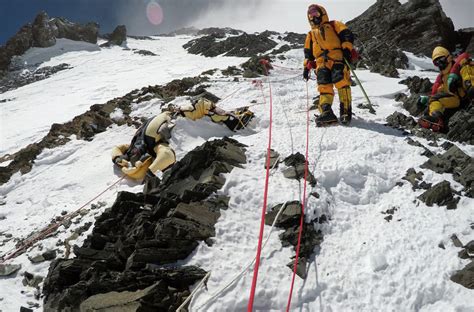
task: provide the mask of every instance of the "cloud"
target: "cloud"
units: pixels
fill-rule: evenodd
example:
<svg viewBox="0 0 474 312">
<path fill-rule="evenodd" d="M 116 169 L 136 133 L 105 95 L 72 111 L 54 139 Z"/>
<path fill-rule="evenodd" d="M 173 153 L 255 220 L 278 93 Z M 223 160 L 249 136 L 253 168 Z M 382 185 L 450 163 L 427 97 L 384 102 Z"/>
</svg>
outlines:
<svg viewBox="0 0 474 312">
<path fill-rule="evenodd" d="M 169 32 L 177 29 L 194 25 L 198 25 L 208 26 L 198 21 L 208 18 L 215 20 L 219 20 L 221 26 L 230 26 L 234 17 L 229 13 L 233 11 L 236 14 L 241 14 L 242 18 L 252 12 L 256 12 L 262 4 L 262 0 L 241 0 L 237 1 L 233 0 L 129 0 L 127 1 L 118 1 L 115 9 L 116 13 L 117 22 L 126 25 L 129 33 L 134 34 L 148 35 Z M 161 7 L 163 11 L 163 22 L 159 25 L 153 25 L 148 19 L 146 13 L 146 7 L 152 1 L 158 3 Z"/>
<path fill-rule="evenodd" d="M 149 35 L 168 32 L 185 27 L 194 26 L 199 28 L 212 27 L 230 27 L 250 32 L 268 30 L 283 31 L 307 32 L 308 26 L 305 13 L 308 5 L 314 1 L 303 0 L 116 0 L 116 4 L 112 9 L 116 10 L 117 22 L 126 25 L 129 34 Z M 316 2 L 327 9 L 330 19 L 340 20 L 346 22 L 363 13 L 371 5 L 377 0 L 320 0 Z M 451 17 L 456 28 L 473 26 L 471 15 L 474 10 L 474 0 L 440 0 L 447 15 Z M 159 25 L 154 25 L 147 20 L 146 7 L 151 1 L 155 1 L 162 7 L 164 15 L 163 22 Z"/>
</svg>

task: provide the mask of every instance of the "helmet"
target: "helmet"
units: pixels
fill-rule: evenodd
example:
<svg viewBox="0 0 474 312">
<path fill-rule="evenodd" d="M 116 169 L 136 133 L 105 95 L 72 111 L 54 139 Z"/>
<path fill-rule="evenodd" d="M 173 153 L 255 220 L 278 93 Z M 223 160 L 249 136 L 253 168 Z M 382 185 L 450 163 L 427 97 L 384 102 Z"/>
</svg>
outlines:
<svg viewBox="0 0 474 312">
<path fill-rule="evenodd" d="M 307 14 L 309 22 L 310 22 L 311 26 L 315 26 L 319 25 L 324 22 L 327 22 L 328 20 L 327 14 L 325 9 L 321 6 L 319 5 L 313 4 L 308 7 L 308 9 Z"/>
<path fill-rule="evenodd" d="M 452 57 L 447 49 L 441 46 L 437 46 L 433 51 L 432 56 L 432 60 L 434 65 L 438 67 L 441 70 L 445 70 L 448 66 L 451 61 L 452 61 Z"/>
<path fill-rule="evenodd" d="M 449 51 L 445 48 L 441 46 L 437 46 L 433 51 L 432 55 L 432 59 L 433 61 L 437 59 L 438 58 L 443 57 L 447 57 L 450 55 Z"/>
</svg>

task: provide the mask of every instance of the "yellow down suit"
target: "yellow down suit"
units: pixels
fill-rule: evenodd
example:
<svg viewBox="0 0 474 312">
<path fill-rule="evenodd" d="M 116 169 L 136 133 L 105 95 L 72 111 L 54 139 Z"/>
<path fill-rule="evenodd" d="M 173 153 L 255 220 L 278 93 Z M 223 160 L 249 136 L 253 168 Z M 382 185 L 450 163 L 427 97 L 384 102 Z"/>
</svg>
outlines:
<svg viewBox="0 0 474 312">
<path fill-rule="evenodd" d="M 309 7 L 316 7 L 321 13 L 321 22 L 316 25 L 308 14 L 308 18 L 311 28 L 306 37 L 304 49 L 305 58 L 304 65 L 307 69 L 308 62 L 315 62 L 317 80 L 320 97 L 319 108 L 326 104 L 332 105 L 334 94 L 333 86 L 337 88 L 341 104 L 341 108 L 349 109 L 351 104 L 350 75 L 350 71 L 344 61 L 343 54 L 343 49 L 352 50 L 353 46 L 353 35 L 346 25 L 338 21 L 329 21 L 327 13 L 325 9 L 318 5 L 312 5 Z"/>
<path fill-rule="evenodd" d="M 209 116 L 213 122 L 222 122 L 232 130 L 243 128 L 238 124 L 243 122 L 234 114 L 218 109 L 213 102 L 201 97 L 197 102 L 188 106 L 172 112 L 168 111 L 163 112 L 149 120 L 140 127 L 135 134 L 130 144 L 123 144 L 114 147 L 112 151 L 112 161 L 121 168 L 122 172 L 132 179 L 141 180 L 145 177 L 148 169 L 153 173 L 166 170 L 176 162 L 176 157 L 174 151 L 169 145 L 169 141 L 171 137 L 171 131 L 175 124 L 174 121 L 178 114 L 188 119 L 193 120 L 201 119 L 205 116 Z M 253 113 L 246 111 L 245 116 L 253 117 Z"/>
</svg>

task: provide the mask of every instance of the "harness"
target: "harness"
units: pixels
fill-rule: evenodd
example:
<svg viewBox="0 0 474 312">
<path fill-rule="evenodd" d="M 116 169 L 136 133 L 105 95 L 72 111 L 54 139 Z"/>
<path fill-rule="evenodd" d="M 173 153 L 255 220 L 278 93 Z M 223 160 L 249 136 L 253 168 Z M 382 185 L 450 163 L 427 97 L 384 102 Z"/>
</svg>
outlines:
<svg viewBox="0 0 474 312">
<path fill-rule="evenodd" d="M 313 33 L 313 37 L 318 45 L 322 50 L 322 54 L 321 52 L 316 58 L 323 57 L 325 62 L 327 62 L 330 60 L 337 62 L 343 63 L 343 60 L 335 60 L 327 55 L 332 51 L 337 50 L 341 50 L 342 52 L 342 48 L 324 49 L 322 49 L 322 45 L 318 42 L 317 36 Z M 330 21 L 328 22 L 323 24 L 319 26 L 319 30 L 324 40 L 326 40 L 325 28 L 323 27 L 325 24 L 329 24 L 333 30 L 337 37 L 337 35 L 338 35 L 333 24 L 334 22 L 335 21 Z"/>
<path fill-rule="evenodd" d="M 154 154 L 154 151 L 148 147 L 145 136 L 146 130 L 152 119 L 150 119 L 140 127 L 135 134 L 130 145 L 129 149 L 125 153 L 133 166 L 138 160 L 142 161 L 149 157 L 149 156 Z"/>
</svg>

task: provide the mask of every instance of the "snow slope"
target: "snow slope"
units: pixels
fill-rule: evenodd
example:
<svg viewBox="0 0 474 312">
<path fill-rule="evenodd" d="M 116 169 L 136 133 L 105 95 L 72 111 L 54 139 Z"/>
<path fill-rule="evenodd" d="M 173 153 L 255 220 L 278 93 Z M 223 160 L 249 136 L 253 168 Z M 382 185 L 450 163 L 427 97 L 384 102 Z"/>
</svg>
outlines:
<svg viewBox="0 0 474 312">
<path fill-rule="evenodd" d="M 449 276 L 468 262 L 457 257 L 457 250 L 448 238 L 455 232 L 463 243 L 474 238 L 470 225 L 474 220 L 474 201 L 463 198 L 455 211 L 442 207 L 429 207 L 414 201 L 421 191 L 414 192 L 408 184 L 396 186 L 409 167 L 424 171 L 426 181 L 435 183 L 447 178 L 458 190 L 461 186 L 450 177 L 418 168 L 427 159 L 420 155 L 423 149 L 407 144 L 402 133 L 383 126 L 386 115 L 401 109 L 401 104 L 394 101 L 392 95 L 408 89 L 396 80 L 361 70 L 358 74 L 377 110 L 376 116 L 355 107 L 365 101 L 359 88 L 353 87 L 354 115 L 351 127 L 310 128 L 309 166 L 319 182 L 313 190 L 320 194 L 320 198 L 308 197 L 307 220 L 326 214 L 331 220 L 321 226 L 325 239 L 310 263 L 306 280 L 296 279 L 292 305 L 293 311 L 474 311 L 472 291 L 450 281 Z M 160 57 L 143 57 L 117 47 L 94 52 L 76 51 L 53 57 L 45 65 L 67 62 L 75 68 L 57 74 L 48 79 L 3 94 L 2 98 L 16 98 L 2 109 L 1 154 L 10 153 L 41 138 L 53 122 L 64 122 L 88 109 L 91 104 L 103 102 L 137 88 L 197 74 L 208 69 L 243 63 L 243 58 L 206 58 L 188 54 L 181 47 L 190 37 L 172 37 L 146 41 L 129 39 L 128 47 L 153 51 Z M 269 113 L 268 84 L 264 80 L 264 95 L 248 80 L 234 82 L 217 74 L 209 90 L 221 98 L 238 91 L 218 105 L 226 110 L 250 104 L 257 117 L 250 128 L 238 133 L 232 133 L 224 127 L 206 120 L 178 122 L 171 142 L 179 158 L 206 140 L 228 135 L 247 145 L 247 164 L 226 175 L 226 184 L 219 192 L 231 197 L 228 210 L 224 211 L 216 226 L 215 244 L 210 247 L 203 243 L 183 264 L 196 264 L 212 272 L 206 288 L 198 292 L 191 305 L 193 311 L 240 272 L 255 255 L 263 197 L 265 151 L 268 139 Z M 8 233 L 16 237 L 23 237 L 46 224 L 63 211 L 72 212 L 120 178 L 111 163 L 109 152 L 115 144 L 129 142 L 135 128 L 113 126 L 89 142 L 74 139 L 66 145 L 41 153 L 30 173 L 14 175 L 10 181 L 0 187 L 0 195 L 5 204 L 1 206 L 0 235 Z M 287 59 L 279 64 L 296 70 L 275 69 L 270 76 L 274 106 L 272 147 L 284 157 L 296 152 L 305 153 L 305 133 L 306 85 L 300 78 L 301 50 L 286 52 Z M 280 311 L 285 310 L 292 272 L 286 265 L 294 253 L 293 248 L 282 248 L 276 229 L 263 253 L 254 308 L 258 311 Z M 49 263 L 31 264 L 26 256 L 40 253 L 38 246 L 13 261 L 23 267 L 14 277 L 0 279 L 0 311 L 16 311 L 28 301 L 36 302 L 33 289 L 24 287 L 21 282 L 23 271 L 46 276 Z M 247 272 L 236 284 L 198 311 L 241 311 L 246 308 L 253 273 Z M 76 228 L 94 220 L 95 216 L 113 203 L 116 192 L 121 190 L 140 191 L 143 186 L 129 181 L 122 181 L 93 203 L 103 202 L 105 206 L 91 211 L 56 237 L 42 241 L 43 251 L 54 247 L 58 239 L 67 239 Z M 302 197 L 302 184 L 282 177 L 281 168 L 272 171 L 269 188 L 269 207 Z M 151 116 L 159 112 L 159 101 L 153 100 L 135 105 L 133 115 Z M 382 212 L 393 207 L 398 208 L 391 223 L 386 221 Z M 402 75 L 434 75 L 414 67 Z M 11 239 L 0 247 L 1 254 L 15 245 Z M 316 95 L 315 82 L 309 81 L 310 97 Z M 470 155 L 474 155 L 473 146 L 459 146 Z M 92 229 L 70 243 L 79 244 Z M 176 104 L 186 103 L 186 98 L 177 98 Z M 13 126 L 24 121 L 24 127 Z M 447 249 L 438 248 L 441 241 Z M 337 115 L 339 105 L 333 105 Z"/>
</svg>

